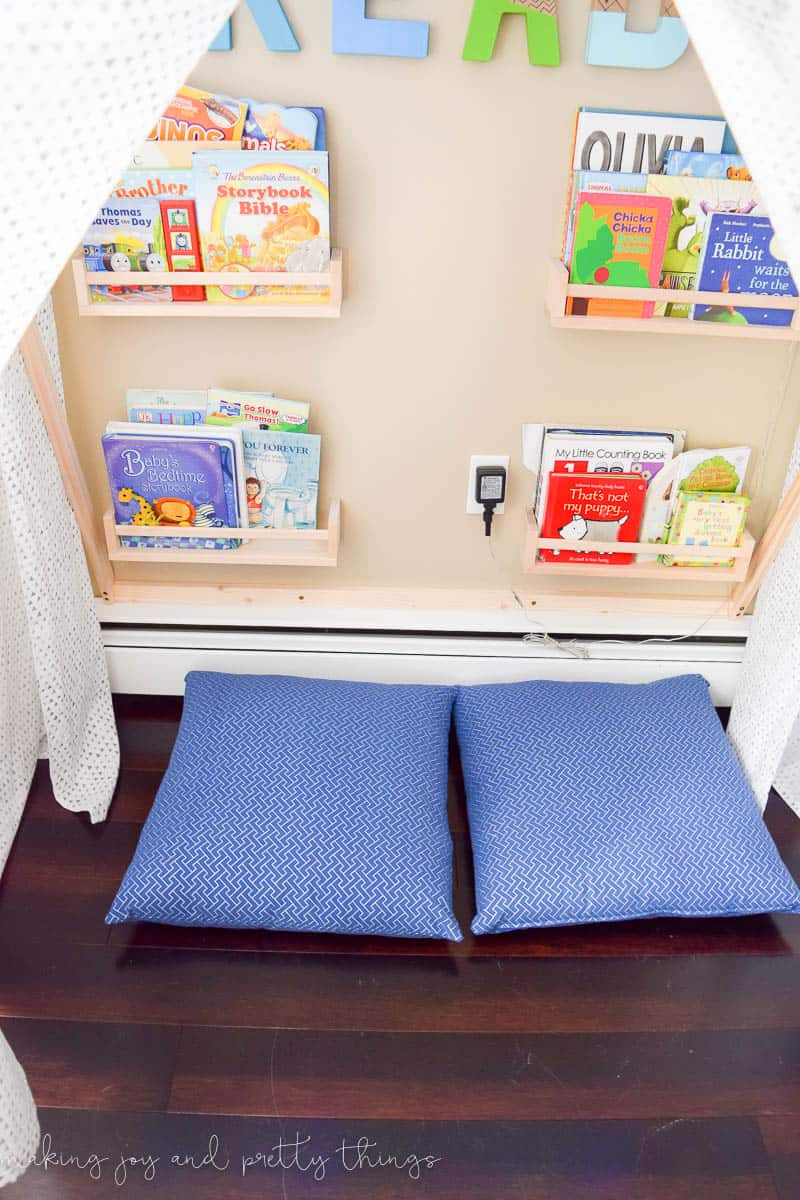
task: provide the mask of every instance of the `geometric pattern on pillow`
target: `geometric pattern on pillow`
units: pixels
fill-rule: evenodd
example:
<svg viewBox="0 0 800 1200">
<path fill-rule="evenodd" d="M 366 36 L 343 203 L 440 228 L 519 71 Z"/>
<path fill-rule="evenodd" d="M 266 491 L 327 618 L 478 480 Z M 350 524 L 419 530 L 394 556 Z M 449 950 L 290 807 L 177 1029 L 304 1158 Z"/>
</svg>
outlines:
<svg viewBox="0 0 800 1200">
<path fill-rule="evenodd" d="M 181 925 L 298 930 L 462 940 L 452 909 L 452 845 L 446 816 L 448 743 L 454 688 L 386 685 L 272 676 L 247 676 L 194 671 L 187 676 L 184 710 L 171 761 L 106 922 L 147 921 Z"/>
<path fill-rule="evenodd" d="M 642 685 L 542 681 L 458 688 L 455 717 L 467 793 L 478 911 L 471 927 L 475 933 L 658 916 L 706 916 L 800 910 L 800 892 L 780 859 L 711 702 L 705 679 L 693 674 Z"/>
</svg>

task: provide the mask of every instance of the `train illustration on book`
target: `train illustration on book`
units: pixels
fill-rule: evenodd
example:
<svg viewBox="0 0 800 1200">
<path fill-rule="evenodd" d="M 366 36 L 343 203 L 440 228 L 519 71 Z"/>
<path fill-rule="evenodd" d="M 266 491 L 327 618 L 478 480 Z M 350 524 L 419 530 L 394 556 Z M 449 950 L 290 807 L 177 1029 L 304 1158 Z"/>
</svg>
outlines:
<svg viewBox="0 0 800 1200">
<path fill-rule="evenodd" d="M 86 243 L 83 248 L 86 269 L 92 271 L 128 272 L 163 272 L 168 269 L 164 257 L 156 252 L 152 243 L 145 244 L 129 241 L 97 244 Z"/>
</svg>

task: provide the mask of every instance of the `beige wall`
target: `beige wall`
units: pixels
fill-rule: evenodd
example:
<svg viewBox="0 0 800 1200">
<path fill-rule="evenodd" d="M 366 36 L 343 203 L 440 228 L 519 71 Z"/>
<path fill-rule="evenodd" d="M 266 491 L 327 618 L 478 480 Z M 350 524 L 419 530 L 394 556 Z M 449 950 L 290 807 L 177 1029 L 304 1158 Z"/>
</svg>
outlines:
<svg viewBox="0 0 800 1200">
<path fill-rule="evenodd" d="M 66 273 L 54 290 L 70 420 L 97 504 L 108 506 L 99 438 L 107 419 L 124 417 L 124 388 L 225 386 L 267 390 L 313 403 L 313 429 L 323 435 L 322 512 L 330 495 L 341 495 L 345 508 L 343 551 L 339 571 L 273 571 L 275 584 L 496 588 L 516 572 L 530 477 L 520 464 L 520 426 L 530 420 L 684 426 L 692 446 L 747 442 L 756 448 L 754 523 L 760 529 L 778 495 L 800 409 L 799 373 L 790 374 L 792 349 L 781 343 L 644 335 L 575 333 L 551 330 L 542 308 L 547 261 L 558 245 L 574 110 L 580 105 L 717 113 L 716 101 L 693 51 L 665 72 L 612 71 L 585 66 L 582 55 L 589 0 L 563 0 L 562 68 L 528 66 L 521 18 L 508 18 L 492 64 L 463 63 L 460 55 L 472 0 L 371 0 L 370 15 L 431 19 L 431 57 L 418 61 L 332 55 L 330 48 L 330 0 L 285 0 L 303 51 L 293 55 L 268 52 L 246 7 L 236 13 L 234 52 L 207 55 L 190 82 L 239 95 L 326 106 L 329 120 L 335 239 L 349 255 L 346 299 L 341 321 L 79 319 Z M 485 552 L 480 519 L 464 515 L 468 456 L 479 451 L 506 452 L 512 456 L 507 515 L 496 521 L 498 566 Z"/>
</svg>

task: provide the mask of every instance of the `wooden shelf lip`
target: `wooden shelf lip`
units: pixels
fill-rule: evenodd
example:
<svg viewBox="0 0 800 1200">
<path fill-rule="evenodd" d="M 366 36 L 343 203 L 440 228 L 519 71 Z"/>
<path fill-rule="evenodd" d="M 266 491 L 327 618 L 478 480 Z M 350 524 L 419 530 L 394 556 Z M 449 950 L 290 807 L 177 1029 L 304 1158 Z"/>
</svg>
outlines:
<svg viewBox="0 0 800 1200">
<path fill-rule="evenodd" d="M 332 249 L 329 273 L 168 271 L 164 272 L 86 272 L 83 259 L 71 260 L 79 314 L 86 316 L 223 316 L 320 318 L 336 318 L 340 316 L 343 296 L 343 258 L 341 249 Z M 89 285 L 116 286 L 217 286 L 240 287 L 272 286 L 313 288 L 324 287 L 329 289 L 329 299 L 268 303 L 261 300 L 218 301 L 166 301 L 162 303 L 146 301 L 93 302 Z"/>
<path fill-rule="evenodd" d="M 664 333 L 792 341 L 800 340 L 800 297 L 772 296 L 755 293 L 727 293 L 656 288 L 637 288 L 573 284 L 569 282 L 568 269 L 560 260 L 552 260 L 547 297 L 547 305 L 552 327 L 601 331 Z M 617 300 L 691 305 L 696 303 L 722 307 L 755 308 L 793 312 L 792 325 L 782 326 L 742 326 L 691 320 L 687 318 L 653 317 L 648 318 L 578 315 L 566 314 L 566 302 L 569 297 L 580 299 Z"/>
<path fill-rule="evenodd" d="M 532 507 L 526 508 L 526 533 L 524 547 L 523 573 L 527 574 L 542 573 L 628 579 L 660 579 L 689 577 L 697 582 L 718 582 L 735 583 L 746 579 L 756 542 L 751 533 L 745 530 L 740 547 L 704 546 L 683 546 L 675 544 L 635 543 L 618 543 L 612 551 L 606 542 L 539 537 L 537 522 Z M 654 561 L 625 564 L 574 562 L 542 562 L 537 558 L 540 549 L 597 553 L 628 553 L 651 556 Z M 733 567 L 682 567 L 666 565 L 656 560 L 662 555 L 674 555 L 683 561 L 695 559 L 701 562 L 711 559 L 734 560 Z"/>
<path fill-rule="evenodd" d="M 264 566 L 333 567 L 338 565 L 341 530 L 341 502 L 335 498 L 330 505 L 327 528 L 308 530 L 275 530 L 259 528 L 210 528 L 116 525 L 113 512 L 105 512 L 103 521 L 108 557 L 111 562 L 145 563 L 210 564 L 222 566 Z M 235 538 L 243 542 L 239 547 L 228 550 L 169 548 L 169 542 L 177 538 L 205 540 L 212 538 Z M 122 536 L 152 537 L 164 541 L 165 547 L 125 547 L 120 540 Z"/>
</svg>

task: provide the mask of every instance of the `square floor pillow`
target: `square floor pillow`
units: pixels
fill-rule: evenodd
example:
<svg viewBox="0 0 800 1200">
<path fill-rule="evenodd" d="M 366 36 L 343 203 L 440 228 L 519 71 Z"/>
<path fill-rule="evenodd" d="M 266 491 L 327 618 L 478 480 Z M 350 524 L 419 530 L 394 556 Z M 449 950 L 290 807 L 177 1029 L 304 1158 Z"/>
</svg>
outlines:
<svg viewBox="0 0 800 1200">
<path fill-rule="evenodd" d="M 474 860 L 478 911 L 471 928 L 477 933 L 669 915 L 688 917 L 800 910 L 800 892 L 782 863 L 712 705 L 706 681 L 701 676 L 682 676 L 644 685 L 544 682 L 459 688 L 454 711 L 465 779 Z"/>
<path fill-rule="evenodd" d="M 446 816 L 448 743 L 454 689 L 194 672 L 187 675 L 184 711 L 172 757 L 132 861 L 105 921 L 145 921 L 184 925 L 314 931 L 460 940 L 462 936 L 452 911 L 452 846 Z"/>
</svg>

